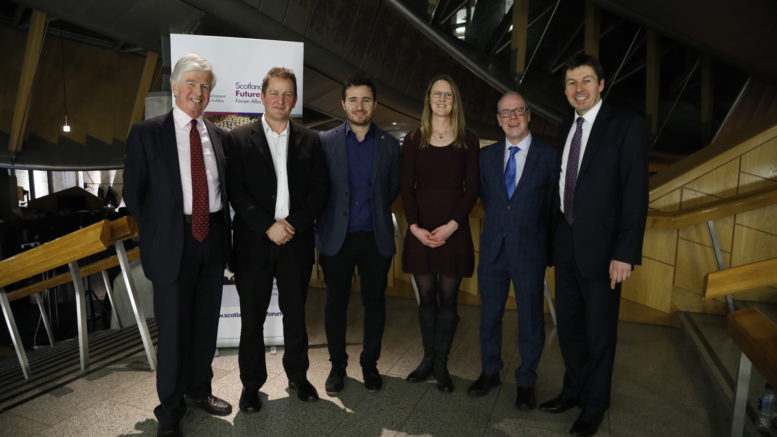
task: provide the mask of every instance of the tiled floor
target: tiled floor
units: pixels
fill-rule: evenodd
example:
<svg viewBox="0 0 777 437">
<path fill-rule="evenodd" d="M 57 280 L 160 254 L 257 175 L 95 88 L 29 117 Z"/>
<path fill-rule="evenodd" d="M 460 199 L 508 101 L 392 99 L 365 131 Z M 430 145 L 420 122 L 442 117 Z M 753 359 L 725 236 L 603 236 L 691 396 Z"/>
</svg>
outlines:
<svg viewBox="0 0 777 437">
<path fill-rule="evenodd" d="M 212 417 L 198 410 L 190 410 L 181 424 L 187 436 L 327 436 L 564 436 L 579 412 L 574 409 L 558 416 L 537 411 L 521 412 L 514 408 L 515 384 L 513 372 L 519 361 L 516 342 L 516 312 L 509 310 L 505 317 L 505 334 L 503 384 L 483 398 L 469 398 L 465 388 L 479 375 L 478 307 L 460 306 L 461 319 L 450 361 L 456 389 L 451 395 L 438 391 L 433 381 L 416 385 L 402 380 L 421 358 L 415 301 L 401 298 L 388 298 L 388 321 L 379 368 L 384 377 L 384 389 L 370 394 L 363 388 L 358 361 L 361 337 L 361 307 L 358 293 L 351 302 L 348 337 L 352 364 L 344 391 L 337 397 L 328 397 L 322 388 L 329 369 L 323 324 L 323 290 L 312 289 L 308 305 L 311 367 L 308 376 L 323 398 L 318 402 L 307 405 L 288 393 L 280 355 L 268 355 L 268 381 L 262 389 L 262 410 L 255 414 L 240 413 L 236 406 L 241 391 L 236 349 L 223 349 L 214 361 L 214 394 L 233 402 L 234 412 L 229 417 Z M 728 436 L 729 413 L 717 396 L 679 328 L 621 323 L 611 405 L 597 436 Z M 144 356 L 138 356 L 98 371 L 0 415 L 0 436 L 46 435 L 51 436 L 94 436 L 155 435 L 156 425 L 152 411 L 156 403 L 155 374 L 143 370 Z M 553 325 L 548 321 L 546 347 L 539 369 L 537 392 L 540 402 L 559 393 L 563 367 Z"/>
</svg>

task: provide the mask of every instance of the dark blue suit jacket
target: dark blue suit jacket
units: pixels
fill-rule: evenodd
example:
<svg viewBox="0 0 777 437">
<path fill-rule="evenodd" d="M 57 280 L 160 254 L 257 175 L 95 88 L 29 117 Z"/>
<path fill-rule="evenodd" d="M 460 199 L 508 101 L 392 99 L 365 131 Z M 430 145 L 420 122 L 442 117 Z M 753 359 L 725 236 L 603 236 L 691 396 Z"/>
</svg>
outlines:
<svg viewBox="0 0 777 437">
<path fill-rule="evenodd" d="M 183 197 L 173 116 L 172 112 L 135 124 L 128 135 L 124 172 L 123 198 L 130 213 L 139 223 L 140 253 L 145 274 L 151 281 L 162 284 L 172 283 L 178 278 L 182 259 L 184 230 Z M 220 185 L 224 226 L 229 227 L 229 209 L 228 205 L 224 145 L 226 132 L 206 119 L 205 124 L 216 156 Z M 230 253 L 228 237 L 225 242 L 225 254 Z"/>
<path fill-rule="evenodd" d="M 330 256 L 339 252 L 347 233 L 349 208 L 349 183 L 347 150 L 344 123 L 332 129 L 320 134 L 321 144 L 325 154 L 331 181 L 331 188 L 327 204 L 316 224 L 316 244 L 320 253 Z M 386 257 L 392 257 L 395 251 L 393 224 L 390 207 L 399 192 L 400 166 L 400 148 L 398 140 L 374 125 L 375 149 L 372 171 L 372 203 L 371 208 L 375 241 L 379 252 Z"/>
<path fill-rule="evenodd" d="M 522 277 L 533 282 L 541 281 L 550 258 L 549 253 L 553 194 L 558 176 L 558 150 L 533 136 L 521 178 L 512 198 L 508 198 L 504 180 L 504 141 L 498 142 L 481 149 L 480 156 L 480 198 L 485 211 L 485 217 L 480 243 L 480 264 L 495 262 L 502 246 L 512 268 Z"/>
</svg>

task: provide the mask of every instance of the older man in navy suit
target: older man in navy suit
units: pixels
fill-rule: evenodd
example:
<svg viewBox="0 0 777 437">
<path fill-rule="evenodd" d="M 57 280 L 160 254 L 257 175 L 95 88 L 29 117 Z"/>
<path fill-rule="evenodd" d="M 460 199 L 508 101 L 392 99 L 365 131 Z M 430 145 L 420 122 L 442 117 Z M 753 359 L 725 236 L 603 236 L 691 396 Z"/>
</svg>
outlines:
<svg viewBox="0 0 777 437">
<path fill-rule="evenodd" d="M 565 366 L 562 393 L 557 397 L 540 405 L 541 410 L 558 414 L 577 405 L 583 409 L 569 432 L 578 436 L 590 436 L 596 433 L 610 402 L 611 382 L 615 353 L 621 285 L 640 262 L 648 205 L 647 132 L 643 117 L 618 110 L 602 101 L 601 94 L 605 83 L 602 67 L 597 58 L 581 53 L 566 62 L 564 84 L 566 98 L 576 112 L 559 125 L 558 138 L 564 146 L 560 168 L 554 236 L 554 258 L 559 342 Z"/>
<path fill-rule="evenodd" d="M 503 366 L 501 355 L 503 314 L 511 280 L 514 286 L 518 309 L 519 348 L 522 362 L 515 374 L 517 385 L 516 407 L 523 410 L 533 409 L 536 403 L 534 389 L 537 378 L 536 369 L 544 346 L 544 324 L 543 301 L 544 272 L 549 260 L 549 234 L 553 188 L 558 177 L 557 150 L 532 136 L 529 130 L 531 112 L 522 96 L 510 91 L 498 101 L 497 121 L 505 134 L 504 140 L 483 148 L 480 154 L 480 198 L 485 210 L 485 219 L 480 244 L 480 261 L 478 269 L 478 280 L 482 303 L 482 314 L 480 332 L 482 374 L 469 388 L 468 395 L 483 396 L 492 388 L 500 384 L 499 373 Z"/>
<path fill-rule="evenodd" d="M 385 291 L 388 271 L 395 251 L 393 225 L 390 208 L 399 191 L 400 148 L 398 141 L 372 123 L 372 115 L 377 104 L 375 86 L 367 76 L 357 75 L 345 81 L 342 92 L 342 106 L 348 121 L 320 135 L 322 145 L 331 177 L 331 190 L 327 205 L 316 225 L 317 245 L 325 278 L 327 298 L 325 316 L 325 325 L 332 368 L 325 385 L 328 395 L 335 395 L 343 389 L 348 357 L 345 348 L 347 319 L 346 313 L 354 270 L 358 267 L 364 311 L 363 349 L 360 358 L 365 388 L 369 391 L 378 391 L 382 386 L 382 380 L 376 366 L 380 353 L 385 320 Z"/>
<path fill-rule="evenodd" d="M 153 283 L 155 316 L 159 330 L 157 388 L 160 404 L 154 410 L 159 422 L 158 435 L 181 435 L 179 423 L 186 410 L 185 397 L 195 406 L 217 415 L 231 414 L 231 404 L 212 395 L 211 388 L 212 371 L 211 364 L 215 352 L 223 273 L 229 251 L 229 211 L 226 192 L 225 155 L 223 148 L 225 132 L 203 117 L 215 79 L 210 63 L 194 53 L 182 57 L 175 65 L 170 80 L 176 104 L 167 114 L 133 125 L 128 138 L 124 174 L 123 197 L 130 213 L 139 223 L 141 259 L 145 274 Z"/>
</svg>

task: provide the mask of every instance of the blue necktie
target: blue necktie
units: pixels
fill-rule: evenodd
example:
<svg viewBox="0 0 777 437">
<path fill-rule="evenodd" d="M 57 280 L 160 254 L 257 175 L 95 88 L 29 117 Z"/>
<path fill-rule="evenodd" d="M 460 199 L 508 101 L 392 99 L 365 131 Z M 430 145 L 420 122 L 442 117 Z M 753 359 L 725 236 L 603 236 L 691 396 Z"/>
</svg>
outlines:
<svg viewBox="0 0 777 437">
<path fill-rule="evenodd" d="M 507 163 L 504 176 L 505 186 L 507 192 L 508 198 L 512 198 L 516 187 L 515 176 L 516 178 L 516 166 L 515 155 L 520 150 L 517 146 L 512 146 L 508 149 L 510 154 Z"/>
</svg>

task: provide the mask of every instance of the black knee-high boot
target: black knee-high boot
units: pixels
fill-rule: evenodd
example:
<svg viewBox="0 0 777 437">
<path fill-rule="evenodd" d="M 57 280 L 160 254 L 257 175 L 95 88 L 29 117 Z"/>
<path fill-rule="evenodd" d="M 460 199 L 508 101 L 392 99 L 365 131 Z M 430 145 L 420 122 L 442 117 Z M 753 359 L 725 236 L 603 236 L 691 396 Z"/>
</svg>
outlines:
<svg viewBox="0 0 777 437">
<path fill-rule="evenodd" d="M 442 391 L 449 392 L 453 391 L 453 383 L 447 367 L 448 358 L 455 332 L 459 319 L 458 315 L 452 311 L 440 311 L 437 317 L 435 333 L 433 370 L 438 389 Z"/>
<path fill-rule="evenodd" d="M 424 355 L 422 360 L 415 370 L 410 373 L 406 378 L 407 381 L 414 382 L 420 382 L 426 380 L 433 370 L 434 352 L 435 330 L 437 315 L 437 311 L 434 305 L 422 305 L 419 309 L 419 321 Z"/>
</svg>

